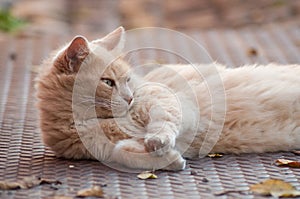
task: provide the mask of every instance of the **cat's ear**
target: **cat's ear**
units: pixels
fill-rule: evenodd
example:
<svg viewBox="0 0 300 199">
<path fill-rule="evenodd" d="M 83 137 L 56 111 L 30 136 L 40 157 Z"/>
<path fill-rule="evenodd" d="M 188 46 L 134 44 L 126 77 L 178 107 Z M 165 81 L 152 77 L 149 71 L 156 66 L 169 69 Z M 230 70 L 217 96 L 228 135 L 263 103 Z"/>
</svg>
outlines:
<svg viewBox="0 0 300 199">
<path fill-rule="evenodd" d="M 79 69 L 81 64 L 86 57 L 89 53 L 89 51 L 88 42 L 86 38 L 82 36 L 76 36 L 71 42 L 67 48 L 65 54 L 68 65 L 68 70 L 70 70 L 70 72 L 78 72 Z"/>
<path fill-rule="evenodd" d="M 117 56 L 121 53 L 124 47 L 125 41 L 125 31 L 123 27 L 121 26 L 110 33 L 101 39 L 93 41 L 93 43 L 94 43 L 101 46 L 105 48 L 112 53 Z"/>
</svg>

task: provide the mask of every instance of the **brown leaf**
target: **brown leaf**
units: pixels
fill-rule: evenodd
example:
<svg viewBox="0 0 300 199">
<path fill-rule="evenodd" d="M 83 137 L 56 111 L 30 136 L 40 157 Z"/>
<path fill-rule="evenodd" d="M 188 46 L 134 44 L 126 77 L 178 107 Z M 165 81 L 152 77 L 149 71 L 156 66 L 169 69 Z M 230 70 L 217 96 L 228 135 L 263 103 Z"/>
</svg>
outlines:
<svg viewBox="0 0 300 199">
<path fill-rule="evenodd" d="M 250 186 L 250 190 L 254 193 L 260 195 L 268 196 L 270 195 L 274 197 L 295 197 L 300 196 L 300 191 L 296 190 L 297 189 L 290 184 L 282 180 L 276 179 L 269 179 L 257 184 L 255 184 Z"/>
<path fill-rule="evenodd" d="M 146 179 L 154 179 L 159 178 L 153 173 L 148 171 L 144 171 L 146 172 L 143 172 L 137 175 L 138 178 L 141 179 L 145 180 Z"/>
<path fill-rule="evenodd" d="M 12 182 L 0 181 L 0 189 L 3 190 L 10 190 L 19 189 L 20 187 L 18 183 L 16 182 Z"/>
<path fill-rule="evenodd" d="M 27 189 L 43 184 L 51 184 L 53 183 L 57 184 L 61 184 L 61 182 L 54 180 L 45 179 L 34 176 L 24 177 L 23 179 L 16 182 L 2 181 L 0 181 L 0 189 L 5 190 L 22 189 Z"/>
<path fill-rule="evenodd" d="M 277 166 L 286 166 L 296 168 L 300 168 L 300 162 L 296 161 L 294 161 L 286 159 L 277 159 L 275 162 Z"/>
<path fill-rule="evenodd" d="M 223 154 L 215 153 L 210 154 L 206 155 L 211 158 L 218 158 L 223 157 Z"/>
<path fill-rule="evenodd" d="M 96 197 L 103 197 L 103 193 L 104 195 L 102 188 L 99 186 L 92 186 L 92 187 L 85 189 L 80 190 L 78 191 L 76 196 L 81 197 L 87 197 L 91 196 Z"/>
</svg>

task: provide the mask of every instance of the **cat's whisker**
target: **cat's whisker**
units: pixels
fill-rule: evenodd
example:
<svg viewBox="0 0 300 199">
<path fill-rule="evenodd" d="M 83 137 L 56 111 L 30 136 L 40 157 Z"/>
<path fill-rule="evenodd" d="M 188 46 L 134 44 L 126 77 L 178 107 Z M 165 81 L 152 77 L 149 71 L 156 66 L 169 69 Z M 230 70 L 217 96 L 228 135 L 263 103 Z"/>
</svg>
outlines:
<svg viewBox="0 0 300 199">
<path fill-rule="evenodd" d="M 88 100 L 84 100 L 75 104 L 76 105 L 78 105 L 89 102 L 94 102 L 90 99 L 86 99 Z"/>
<path fill-rule="evenodd" d="M 111 102 L 112 101 L 103 99 L 99 100 L 96 100 L 93 98 L 86 96 L 85 95 L 86 99 L 82 98 L 85 100 L 82 100 L 82 101 L 75 104 L 76 105 L 80 105 L 86 103 L 88 103 L 90 109 L 90 106 L 100 106 L 104 108 L 109 108 L 107 109 L 111 108 Z"/>
<path fill-rule="evenodd" d="M 84 119 L 87 113 L 88 115 L 88 111 L 92 108 L 96 106 L 94 105 L 90 105 L 92 106 L 89 106 L 86 110 L 83 115 L 83 117 Z M 87 118 L 89 118 L 88 116 Z"/>
<path fill-rule="evenodd" d="M 86 113 L 87 115 L 90 109 L 95 107 L 95 105 L 90 106 L 86 111 L 85 110 L 84 117 Z"/>
<path fill-rule="evenodd" d="M 82 101 L 77 103 L 77 104 L 75 105 L 84 103 L 88 102 L 102 105 L 106 105 L 113 104 L 111 100 L 103 99 L 99 98 L 101 99 L 95 99 L 94 97 L 86 96 L 81 96 L 80 100 L 81 99 L 83 99 Z"/>
<path fill-rule="evenodd" d="M 113 105 L 117 106 L 121 104 L 120 103 L 109 99 L 97 98 L 95 100 L 94 96 L 91 96 L 81 95 L 80 94 L 77 96 L 81 97 L 79 98 L 84 100 L 80 102 L 77 104 L 86 103 L 84 102 L 89 102 L 99 104 L 104 104 L 104 103 L 108 105 Z"/>
<path fill-rule="evenodd" d="M 99 105 L 104 108 L 111 108 L 110 104 L 102 103 L 100 103 L 96 102 L 95 104 L 96 108 L 98 104 Z"/>
</svg>

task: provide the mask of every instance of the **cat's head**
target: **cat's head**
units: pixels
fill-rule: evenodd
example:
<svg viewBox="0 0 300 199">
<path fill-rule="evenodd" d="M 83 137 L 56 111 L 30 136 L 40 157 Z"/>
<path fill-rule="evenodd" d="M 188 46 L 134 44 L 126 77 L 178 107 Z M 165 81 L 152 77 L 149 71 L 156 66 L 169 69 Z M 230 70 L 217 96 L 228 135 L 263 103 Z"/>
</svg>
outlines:
<svg viewBox="0 0 300 199">
<path fill-rule="evenodd" d="M 67 45 L 58 52 L 53 58 L 50 70 L 40 77 L 40 82 L 43 79 L 51 79 L 50 84 L 58 88 L 52 89 L 51 94 L 58 92 L 57 96 L 65 95 L 61 97 L 65 98 L 76 97 L 77 104 L 78 103 L 86 104 L 86 107 L 93 104 L 95 105 L 94 110 L 96 110 L 97 117 L 100 118 L 119 117 L 125 115 L 133 102 L 133 95 L 129 83 L 131 78 L 129 65 L 119 57 L 124 46 L 125 38 L 125 33 L 124 28 L 120 27 L 101 39 L 89 41 L 83 36 L 77 36 Z M 79 85 L 76 90 L 73 89 L 76 81 Z M 45 89 L 52 86 L 48 85 L 37 89 Z M 58 99 L 57 103 L 64 99 Z M 87 112 L 83 112 L 84 114 L 88 114 Z"/>
</svg>

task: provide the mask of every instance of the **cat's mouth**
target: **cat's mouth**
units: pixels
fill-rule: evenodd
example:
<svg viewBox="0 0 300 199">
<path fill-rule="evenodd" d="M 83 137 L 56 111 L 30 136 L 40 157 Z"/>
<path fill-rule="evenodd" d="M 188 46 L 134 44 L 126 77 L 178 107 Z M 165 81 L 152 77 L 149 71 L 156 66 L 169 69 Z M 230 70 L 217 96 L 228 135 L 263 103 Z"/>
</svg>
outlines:
<svg viewBox="0 0 300 199">
<path fill-rule="evenodd" d="M 128 106 L 128 111 L 127 112 L 131 110 L 133 106 L 135 100 L 134 99 L 133 97 L 129 105 Z"/>
<path fill-rule="evenodd" d="M 119 118 L 124 117 L 129 114 L 130 110 L 133 108 L 134 104 L 134 99 L 132 99 L 132 101 L 125 107 L 120 108 L 115 111 L 113 109 L 113 118 Z"/>
</svg>

